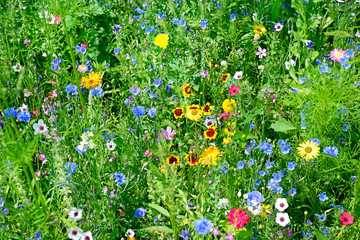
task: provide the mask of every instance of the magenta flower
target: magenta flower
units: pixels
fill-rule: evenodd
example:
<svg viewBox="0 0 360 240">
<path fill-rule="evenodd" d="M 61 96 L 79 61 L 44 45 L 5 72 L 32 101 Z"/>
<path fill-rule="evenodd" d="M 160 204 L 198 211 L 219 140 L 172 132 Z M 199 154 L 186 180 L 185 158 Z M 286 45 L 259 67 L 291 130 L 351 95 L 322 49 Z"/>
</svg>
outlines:
<svg viewBox="0 0 360 240">
<path fill-rule="evenodd" d="M 208 70 L 205 71 L 205 70 L 201 72 L 202 77 L 205 78 L 208 74 Z"/>
</svg>

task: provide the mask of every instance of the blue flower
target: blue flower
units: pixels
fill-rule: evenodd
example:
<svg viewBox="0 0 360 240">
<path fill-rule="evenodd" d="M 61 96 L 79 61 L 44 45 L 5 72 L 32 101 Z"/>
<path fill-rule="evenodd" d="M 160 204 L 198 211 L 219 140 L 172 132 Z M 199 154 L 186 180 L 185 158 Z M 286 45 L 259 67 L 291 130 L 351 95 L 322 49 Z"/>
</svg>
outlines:
<svg viewBox="0 0 360 240">
<path fill-rule="evenodd" d="M 255 181 L 255 185 L 260 185 L 261 184 L 261 180 L 259 179 Z"/>
<path fill-rule="evenodd" d="M 77 145 L 75 149 L 75 150 L 81 154 L 82 156 L 83 153 L 87 153 L 87 149 L 85 145 Z"/>
<path fill-rule="evenodd" d="M 273 152 L 272 149 L 272 144 L 266 142 L 262 142 L 259 147 L 260 150 L 265 151 L 263 152 L 267 155 L 269 155 Z"/>
<path fill-rule="evenodd" d="M 301 84 L 305 83 L 307 79 L 305 78 L 307 77 L 299 77 L 299 84 Z"/>
<path fill-rule="evenodd" d="M 142 106 L 135 106 L 133 109 L 133 114 L 138 117 L 142 116 L 146 114 L 146 109 Z"/>
<path fill-rule="evenodd" d="M 86 50 L 85 45 L 80 45 L 82 46 L 77 45 L 76 47 L 76 51 L 81 53 L 84 54 L 86 53 Z"/>
<path fill-rule="evenodd" d="M 149 110 L 148 108 L 148 113 L 147 114 L 152 118 L 154 118 L 156 114 L 157 110 L 156 108 L 150 108 Z"/>
<path fill-rule="evenodd" d="M 296 190 L 298 189 L 294 188 L 289 191 L 289 195 L 294 196 L 296 194 Z"/>
<path fill-rule="evenodd" d="M 57 64 L 53 65 L 51 65 L 51 69 L 54 71 L 56 71 L 60 69 L 59 65 Z"/>
<path fill-rule="evenodd" d="M 4 110 L 4 112 L 5 114 L 8 119 L 11 119 L 11 117 L 12 116 L 14 119 L 17 115 L 18 113 L 18 109 L 17 111 L 14 107 L 11 107 Z M 11 115 L 10 117 L 10 112 L 11 114 Z"/>
<path fill-rule="evenodd" d="M 67 174 L 71 174 L 70 175 L 74 174 L 78 166 L 77 167 L 76 163 L 70 162 L 68 162 L 64 165 L 65 167 L 68 171 Z"/>
<path fill-rule="evenodd" d="M 267 169 L 271 169 L 275 164 L 274 160 L 273 162 L 272 162 L 268 160 L 265 164 L 265 165 Z"/>
<path fill-rule="evenodd" d="M 205 218 L 201 218 L 194 221 L 194 227 L 197 232 L 201 235 L 204 235 L 210 233 L 211 230 L 213 225 L 211 221 Z"/>
<path fill-rule="evenodd" d="M 312 138 L 308 141 L 315 143 L 319 146 L 320 146 L 320 140 L 316 138 Z"/>
<path fill-rule="evenodd" d="M 158 96 L 158 94 L 156 93 L 150 92 L 149 95 L 150 98 L 153 99 L 157 98 Z"/>
<path fill-rule="evenodd" d="M 250 206 L 256 207 L 260 206 L 260 203 L 265 201 L 265 199 L 261 193 L 257 191 L 253 191 L 248 193 L 247 204 Z"/>
<path fill-rule="evenodd" d="M 319 67 L 319 71 L 322 73 L 331 73 L 331 69 L 329 68 L 327 64 L 325 64 Z"/>
<path fill-rule="evenodd" d="M 252 159 L 249 159 L 248 162 L 249 166 L 251 166 L 255 164 L 256 160 Z"/>
<path fill-rule="evenodd" d="M 233 21 L 235 21 L 237 16 L 239 15 L 237 14 L 236 14 L 235 10 L 230 16 L 230 20 Z"/>
<path fill-rule="evenodd" d="M 155 81 L 151 84 L 157 88 L 163 83 L 162 78 L 158 78 L 155 80 L 153 80 Z"/>
<path fill-rule="evenodd" d="M 339 153 L 338 149 L 336 147 L 332 146 L 334 147 L 330 147 L 328 146 L 324 148 L 323 151 L 324 154 L 327 154 L 334 157 L 337 157 Z"/>
<path fill-rule="evenodd" d="M 134 86 L 132 86 L 129 90 L 131 94 L 136 95 L 140 94 L 141 90 L 141 89 Z"/>
<path fill-rule="evenodd" d="M 208 20 L 207 19 L 203 20 L 201 19 L 200 27 L 203 29 L 205 29 L 206 28 L 208 24 Z"/>
<path fill-rule="evenodd" d="M 93 95 L 91 96 L 102 97 L 103 95 L 103 89 L 100 87 L 95 87 L 97 88 L 92 88 L 90 91 L 90 93 Z"/>
<path fill-rule="evenodd" d="M 142 22 L 139 23 L 139 24 L 142 30 L 143 29 L 146 27 L 144 23 Z"/>
<path fill-rule="evenodd" d="M 189 240 L 188 239 L 193 237 L 188 233 L 188 232 L 186 227 L 185 230 L 182 230 L 181 234 L 178 235 L 185 240 Z"/>
<path fill-rule="evenodd" d="M 118 54 L 119 53 L 121 48 L 114 48 L 114 54 Z"/>
<path fill-rule="evenodd" d="M 324 192 L 320 194 L 319 193 L 318 198 L 321 200 L 319 201 L 324 201 L 328 200 L 328 197 L 326 196 L 326 192 Z"/>
<path fill-rule="evenodd" d="M 28 111 L 22 111 L 24 112 L 20 112 L 17 116 L 18 120 L 23 122 L 24 121 L 26 122 L 30 121 L 31 115 Z"/>
<path fill-rule="evenodd" d="M 140 217 L 144 217 L 146 214 L 146 212 L 144 208 L 137 208 L 135 211 L 135 217 L 138 217 L 136 218 Z"/>
<path fill-rule="evenodd" d="M 41 239 L 41 234 L 39 230 L 37 233 L 36 231 L 34 238 L 38 240 Z"/>
<path fill-rule="evenodd" d="M 67 94 L 77 95 L 78 93 L 78 86 L 73 84 L 68 84 L 65 89 Z"/>
<path fill-rule="evenodd" d="M 352 49 L 347 51 L 346 52 L 346 56 L 350 58 L 353 57 L 354 57 L 354 50 Z"/>
<path fill-rule="evenodd" d="M 144 14 L 148 12 L 140 9 L 141 8 L 136 8 L 135 11 L 136 12 L 139 14 Z"/>
<path fill-rule="evenodd" d="M 265 176 L 266 174 L 267 173 L 263 170 L 259 170 L 261 171 L 258 171 L 258 174 L 261 176 Z"/>
<path fill-rule="evenodd" d="M 347 69 L 352 65 L 346 62 L 349 62 L 349 57 L 343 57 L 345 58 L 340 58 L 340 64 L 346 69 Z"/>
<path fill-rule="evenodd" d="M 295 161 L 291 162 L 288 162 L 288 170 L 293 171 L 295 168 L 297 166 Z"/>
<path fill-rule="evenodd" d="M 306 47 L 310 48 L 314 46 L 312 41 L 310 40 L 308 41 L 306 41 Z"/>
<path fill-rule="evenodd" d="M 149 35 L 151 32 L 151 28 L 149 25 L 145 30 L 145 34 Z"/>
<path fill-rule="evenodd" d="M 118 186 L 120 186 L 124 184 L 126 180 L 125 174 L 124 176 L 122 173 L 116 172 L 114 174 L 114 179 Z"/>
<path fill-rule="evenodd" d="M 160 19 L 164 19 L 166 17 L 166 13 L 165 12 L 163 13 L 159 13 L 158 15 Z"/>
<path fill-rule="evenodd" d="M 246 162 L 244 161 L 239 161 L 237 165 L 237 166 L 239 169 L 243 169 L 245 165 Z"/>
<path fill-rule="evenodd" d="M 325 213 L 323 213 L 319 218 L 320 221 L 325 221 Z"/>
</svg>

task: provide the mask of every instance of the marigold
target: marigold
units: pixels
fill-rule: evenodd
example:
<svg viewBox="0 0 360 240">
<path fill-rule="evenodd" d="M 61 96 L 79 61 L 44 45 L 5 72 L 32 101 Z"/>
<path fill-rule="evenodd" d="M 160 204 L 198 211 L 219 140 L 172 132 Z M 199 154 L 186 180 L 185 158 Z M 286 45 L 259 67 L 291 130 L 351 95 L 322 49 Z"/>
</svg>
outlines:
<svg viewBox="0 0 360 240">
<path fill-rule="evenodd" d="M 255 34 L 260 34 L 261 36 L 267 32 L 266 28 L 262 25 L 261 24 L 259 25 L 254 25 L 253 27 Z"/>
<path fill-rule="evenodd" d="M 175 163 L 175 167 L 177 167 L 179 165 L 180 161 L 179 157 L 175 156 L 174 154 L 170 154 L 170 156 L 166 158 L 166 162 L 171 166 L 172 169 L 174 163 Z"/>
<path fill-rule="evenodd" d="M 154 44 L 159 47 L 163 49 L 166 49 L 168 45 L 168 41 L 169 37 L 168 35 L 164 33 L 159 33 L 161 34 L 158 34 L 155 38 Z"/>
<path fill-rule="evenodd" d="M 223 103 L 222 102 L 222 106 L 225 112 L 232 112 L 234 108 L 235 109 L 236 108 L 236 104 L 235 100 L 231 99 L 225 99 Z"/>
<path fill-rule="evenodd" d="M 306 141 L 308 142 L 301 143 L 299 147 L 297 149 L 300 156 L 305 158 L 306 161 L 308 161 L 315 158 L 315 160 L 318 156 L 320 151 L 320 148 L 318 144 L 312 141 Z"/>
<path fill-rule="evenodd" d="M 207 131 L 204 132 L 204 135 L 206 139 L 215 139 L 217 134 L 217 131 L 215 127 L 209 127 Z"/>
<path fill-rule="evenodd" d="M 185 95 L 187 97 L 194 96 L 194 94 L 191 90 L 191 86 L 192 87 L 190 84 L 186 84 L 183 88 L 183 95 Z"/>
<path fill-rule="evenodd" d="M 202 109 L 203 115 L 211 115 L 211 111 L 213 108 L 213 106 L 210 106 L 210 104 L 208 101 L 203 107 Z"/>
<path fill-rule="evenodd" d="M 200 120 L 202 116 L 202 110 L 201 110 L 199 105 L 190 105 L 192 106 L 187 106 L 186 115 L 187 118 L 191 120 L 196 121 Z"/>
<path fill-rule="evenodd" d="M 174 115 L 175 119 L 182 118 L 182 117 L 185 113 L 183 108 L 176 108 L 171 111 L 175 114 Z"/>
<path fill-rule="evenodd" d="M 228 217 L 229 225 L 234 225 L 239 231 L 239 228 L 244 228 L 245 224 L 247 224 L 250 220 L 246 211 L 242 211 L 241 208 L 233 208 L 227 216 Z"/>
<path fill-rule="evenodd" d="M 218 147 L 210 146 L 209 148 L 205 149 L 203 153 L 200 157 L 200 158 L 199 162 L 204 166 L 202 167 L 213 165 L 213 166 L 217 165 L 217 162 L 216 162 L 219 157 L 220 155 L 221 157 L 221 152 L 220 152 Z"/>
<path fill-rule="evenodd" d="M 94 88 L 99 85 L 99 84 L 102 80 L 102 78 L 98 72 L 92 72 L 87 76 L 89 77 L 82 77 L 81 81 L 83 86 L 88 89 L 92 87 L 93 88 Z"/>
</svg>

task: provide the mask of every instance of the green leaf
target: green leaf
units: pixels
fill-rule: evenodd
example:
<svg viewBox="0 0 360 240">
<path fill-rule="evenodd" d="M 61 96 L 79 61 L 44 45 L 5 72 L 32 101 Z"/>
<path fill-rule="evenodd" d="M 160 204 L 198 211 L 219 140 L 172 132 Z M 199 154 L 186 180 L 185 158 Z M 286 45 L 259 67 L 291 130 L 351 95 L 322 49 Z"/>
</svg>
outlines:
<svg viewBox="0 0 360 240">
<path fill-rule="evenodd" d="M 173 129 L 177 128 L 176 127 L 174 124 L 174 123 L 167 119 L 166 119 L 162 121 L 161 126 L 161 127 L 165 127 L 169 126 Z"/>
<path fill-rule="evenodd" d="M 320 230 L 316 229 L 314 229 L 314 230 L 317 240 L 328 240 L 328 239 Z"/>
<path fill-rule="evenodd" d="M 242 230 L 244 231 L 236 231 L 236 239 L 247 239 L 252 238 L 250 237 L 254 234 L 252 232 L 247 230 Z"/>
<path fill-rule="evenodd" d="M 275 1 L 272 6 L 271 11 L 272 20 L 276 20 L 278 18 L 281 11 L 281 2 L 283 1 L 279 0 L 275 0 Z"/>
<path fill-rule="evenodd" d="M 344 31 L 334 31 L 332 32 L 325 32 L 324 34 L 329 36 L 344 37 L 351 37 L 353 36 L 349 33 Z"/>
<path fill-rule="evenodd" d="M 168 233 L 173 233 L 173 230 L 168 227 L 164 226 L 153 226 L 145 228 L 141 229 L 138 230 L 142 231 L 148 231 L 152 230 Z"/>
<path fill-rule="evenodd" d="M 275 130 L 277 132 L 284 132 L 292 130 L 293 130 L 297 129 L 292 125 L 292 123 L 282 118 L 278 120 L 275 123 L 271 124 L 271 128 Z"/>
<path fill-rule="evenodd" d="M 295 69 L 293 68 L 292 67 L 289 71 L 290 76 L 297 82 L 298 80 L 296 76 Z"/>
<path fill-rule="evenodd" d="M 152 208 L 153 208 L 162 214 L 167 217 L 170 217 L 170 214 L 167 210 L 160 206 L 156 204 L 151 203 L 148 205 Z"/>
<path fill-rule="evenodd" d="M 116 228 L 111 232 L 110 236 L 111 238 L 115 238 L 119 237 L 119 232 L 118 228 Z"/>
</svg>

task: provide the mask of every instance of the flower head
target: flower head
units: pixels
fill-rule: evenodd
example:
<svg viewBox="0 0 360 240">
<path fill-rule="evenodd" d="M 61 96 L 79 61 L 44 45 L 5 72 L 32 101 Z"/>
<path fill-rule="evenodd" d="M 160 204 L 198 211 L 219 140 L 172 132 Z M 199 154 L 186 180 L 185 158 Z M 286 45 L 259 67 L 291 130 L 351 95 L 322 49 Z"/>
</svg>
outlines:
<svg viewBox="0 0 360 240">
<path fill-rule="evenodd" d="M 288 208 L 289 205 L 288 204 L 286 198 L 278 198 L 275 203 L 275 208 L 279 211 L 283 211 Z"/>
<path fill-rule="evenodd" d="M 328 146 L 324 148 L 323 151 L 324 154 L 327 154 L 334 157 L 337 157 L 339 153 L 338 149 L 336 147 L 332 146 L 334 147 L 330 147 Z"/>
<path fill-rule="evenodd" d="M 340 62 L 340 58 L 344 58 L 346 55 L 345 51 L 344 51 L 341 49 L 336 48 L 334 49 L 330 52 L 330 57 L 333 61 L 338 62 Z"/>
<path fill-rule="evenodd" d="M 193 86 L 189 84 L 185 84 L 185 86 L 183 88 L 183 95 L 187 97 L 194 96 L 194 91 L 193 93 L 191 87 Z"/>
<path fill-rule="evenodd" d="M 82 77 L 81 81 L 83 86 L 88 89 L 92 87 L 93 88 L 94 88 L 99 85 L 102 80 L 102 78 L 98 72 L 92 72 L 87 76 L 89 77 Z"/>
<path fill-rule="evenodd" d="M 163 49 L 166 49 L 168 45 L 169 36 L 168 35 L 164 33 L 159 33 L 161 34 L 158 34 L 155 38 L 154 44 L 159 47 Z"/>
<path fill-rule="evenodd" d="M 205 138 L 208 139 L 215 139 L 217 134 L 217 131 L 215 127 L 209 127 L 204 133 Z"/>
<path fill-rule="evenodd" d="M 236 104 L 235 100 L 231 99 L 225 99 L 223 103 L 222 102 L 222 106 L 225 112 L 233 112 L 231 111 L 235 110 L 236 106 Z"/>
<path fill-rule="evenodd" d="M 232 85 L 230 89 L 228 90 L 231 96 L 233 96 L 237 94 L 239 94 L 240 87 L 235 85 Z"/>
<path fill-rule="evenodd" d="M 211 115 L 211 110 L 213 109 L 213 105 L 212 107 L 208 101 L 202 108 L 202 111 L 203 115 Z"/>
<path fill-rule="evenodd" d="M 306 161 L 317 158 L 319 154 L 320 150 L 319 145 L 316 143 L 312 141 L 306 141 L 308 142 L 301 143 L 297 149 L 300 156 L 305 158 Z"/>
<path fill-rule="evenodd" d="M 175 119 L 182 118 L 182 117 L 185 113 L 183 108 L 176 108 L 171 111 L 175 114 L 174 115 Z"/>
<path fill-rule="evenodd" d="M 289 217 L 287 213 L 277 213 L 276 216 L 276 223 L 277 223 L 281 226 L 285 227 L 286 225 L 290 223 L 290 221 Z"/>
<path fill-rule="evenodd" d="M 345 225 L 351 224 L 353 223 L 354 217 L 349 214 L 348 212 L 344 212 L 342 216 L 340 216 L 340 220 L 342 221 L 342 225 L 347 226 Z"/>
<path fill-rule="evenodd" d="M 210 148 L 205 149 L 201 156 L 200 157 L 200 162 L 203 166 L 204 167 L 206 166 L 217 165 L 217 162 L 216 162 L 219 157 L 220 155 L 221 157 L 221 152 L 220 152 L 218 147 L 212 146 L 208 147 Z"/>
<path fill-rule="evenodd" d="M 136 218 L 140 217 L 144 217 L 146 214 L 146 212 L 144 208 L 137 208 L 135 211 L 135 217 L 138 217 Z"/>
<path fill-rule="evenodd" d="M 186 117 L 191 120 L 196 121 L 200 120 L 203 114 L 202 110 L 201 110 L 199 105 L 190 105 L 192 106 L 187 106 L 186 111 Z"/>
<path fill-rule="evenodd" d="M 82 217 L 82 209 L 72 208 L 70 212 L 69 213 L 69 217 L 74 221 L 80 220 Z"/>
<path fill-rule="evenodd" d="M 176 168 L 180 163 L 180 158 L 173 154 L 169 154 L 171 155 L 167 157 L 166 160 L 166 161 L 171 168 L 175 165 Z"/>
<path fill-rule="evenodd" d="M 241 208 L 233 208 L 227 216 L 228 217 L 229 225 L 233 225 L 237 228 L 235 229 L 243 228 L 250 220 L 246 211 L 242 211 Z"/>
<path fill-rule="evenodd" d="M 201 235 L 205 235 L 209 233 L 210 233 L 211 230 L 213 225 L 211 221 L 205 218 L 201 218 L 194 221 L 194 225 L 195 231 L 196 231 Z"/>
<path fill-rule="evenodd" d="M 265 27 L 263 25 L 259 24 L 260 25 L 254 25 L 253 27 L 255 34 L 260 34 L 261 36 L 265 34 L 267 31 Z"/>
</svg>

